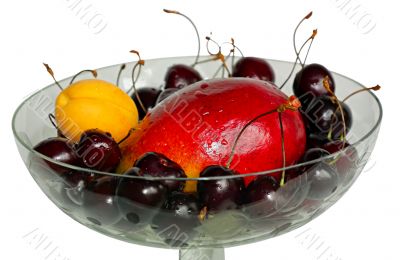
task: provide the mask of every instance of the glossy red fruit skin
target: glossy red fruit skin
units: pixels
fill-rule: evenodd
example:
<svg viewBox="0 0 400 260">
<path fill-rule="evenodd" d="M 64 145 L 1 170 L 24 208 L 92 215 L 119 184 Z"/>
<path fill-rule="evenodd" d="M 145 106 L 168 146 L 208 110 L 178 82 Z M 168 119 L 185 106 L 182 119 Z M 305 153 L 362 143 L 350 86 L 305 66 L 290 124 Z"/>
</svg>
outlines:
<svg viewBox="0 0 400 260">
<path fill-rule="evenodd" d="M 161 207 L 167 197 L 168 189 L 159 182 L 154 180 L 136 179 L 124 177 L 121 177 L 118 184 L 116 192 L 117 198 L 117 203 L 120 211 L 126 220 L 132 224 L 138 224 L 142 225 L 148 223 Z M 126 172 L 125 175 L 138 176 L 143 176 L 139 168 L 133 167 Z"/>
<path fill-rule="evenodd" d="M 319 64 L 308 64 L 301 70 L 296 74 L 293 85 L 293 90 L 294 94 L 298 97 L 303 104 L 303 108 L 308 105 L 306 100 L 311 100 L 316 97 L 329 94 L 323 85 L 323 80 L 327 75 L 329 79 L 329 84 L 332 91 L 335 92 L 335 83 L 332 75 L 328 69 L 323 66 Z"/>
<path fill-rule="evenodd" d="M 152 152 L 150 152 L 143 155 L 136 161 L 134 166 L 139 168 L 143 175 L 148 175 L 154 177 L 164 177 L 187 178 L 183 170 L 179 165 L 165 157 L 164 155 Z M 169 192 L 178 191 L 182 191 L 184 187 L 185 181 L 171 180 L 163 180 L 159 182 L 166 187 L 167 187 Z"/>
<path fill-rule="evenodd" d="M 235 77 L 241 77 L 257 79 L 267 81 L 275 82 L 275 74 L 270 64 L 265 60 L 260 58 L 254 57 L 243 57 L 237 61 L 233 69 L 232 76 Z"/>
<path fill-rule="evenodd" d="M 260 176 L 249 184 L 245 192 L 244 199 L 247 205 L 252 205 L 252 207 L 248 207 L 247 210 L 248 215 L 253 218 L 257 218 L 267 216 L 273 213 L 278 210 L 277 205 L 277 199 L 276 192 L 279 188 L 279 184 L 277 180 L 270 176 Z"/>
<path fill-rule="evenodd" d="M 218 79 L 199 82 L 179 91 L 172 97 L 165 100 L 153 109 L 149 115 L 142 121 L 140 128 L 122 145 L 123 155 L 120 170 L 124 171 L 131 166 L 138 157 L 147 152 L 157 152 L 163 154 L 181 166 L 188 177 L 197 177 L 204 168 L 210 165 L 226 165 L 230 156 L 234 142 L 240 131 L 248 122 L 261 114 L 275 109 L 287 100 L 287 96 L 272 83 L 258 80 L 243 78 L 233 78 L 229 79 Z M 257 172 L 279 168 L 284 164 L 281 149 L 281 132 L 277 112 L 259 119 L 244 131 L 237 144 L 230 168 L 242 174 Z M 282 113 L 285 141 L 286 164 L 291 165 L 299 159 L 304 152 L 306 141 L 306 132 L 300 112 L 288 110 Z M 192 192 L 196 190 L 196 182 L 187 182 L 185 191 Z M 244 182 L 248 183 L 255 177 L 247 177 Z M 280 173 L 274 174 L 279 178 Z"/>
<path fill-rule="evenodd" d="M 200 174 L 200 177 L 221 177 L 221 179 L 212 180 L 204 181 L 199 181 L 197 184 L 197 191 L 201 205 L 201 207 L 207 207 L 207 211 L 219 211 L 233 209 L 238 209 L 243 202 L 244 183 L 242 178 L 237 178 L 223 179 L 227 176 L 237 175 L 238 173 L 224 167 L 216 165 L 206 167 Z"/>
<path fill-rule="evenodd" d="M 161 238 L 171 247 L 186 246 L 188 241 L 197 233 L 196 228 L 201 224 L 199 219 L 200 207 L 198 200 L 195 194 L 179 192 L 173 192 L 167 198 L 158 214 L 154 216 L 152 223 L 152 227 Z"/>
<path fill-rule="evenodd" d="M 79 166 L 80 162 L 79 158 L 74 149 L 73 144 L 68 141 L 68 139 L 60 137 L 53 137 L 42 141 L 36 145 L 33 149 L 38 152 L 56 161 L 76 166 Z M 49 167 L 57 173 L 61 175 L 69 174 L 72 170 L 66 167 L 61 166 L 46 160 L 44 160 Z"/>
<path fill-rule="evenodd" d="M 194 83 L 202 80 L 202 78 L 200 74 L 197 70 L 190 66 L 182 64 L 177 64 L 168 68 L 168 69 L 165 76 L 165 89 L 172 88 L 177 88 L 179 89 L 185 87 Z"/>
<path fill-rule="evenodd" d="M 122 155 L 118 145 L 109 133 L 104 132 L 98 129 L 94 129 L 85 131 L 76 147 L 77 153 L 81 159 L 81 163 L 83 167 L 100 171 L 109 172 L 114 171 L 120 162 Z"/>
</svg>

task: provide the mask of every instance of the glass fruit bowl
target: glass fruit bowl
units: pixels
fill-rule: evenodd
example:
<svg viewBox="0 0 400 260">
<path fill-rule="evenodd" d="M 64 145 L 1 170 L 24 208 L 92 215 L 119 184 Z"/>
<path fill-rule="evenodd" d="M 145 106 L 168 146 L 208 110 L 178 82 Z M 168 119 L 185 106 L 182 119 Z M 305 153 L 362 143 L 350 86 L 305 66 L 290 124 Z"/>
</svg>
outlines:
<svg viewBox="0 0 400 260">
<path fill-rule="evenodd" d="M 57 136 L 57 131 L 48 119 L 49 113 L 53 113 L 55 100 L 60 90 L 54 83 L 33 94 L 18 107 L 13 117 L 12 126 L 19 152 L 26 166 L 34 179 L 50 200 L 65 213 L 85 226 L 111 237 L 136 244 L 162 248 L 180 248 L 180 259 L 189 259 L 202 254 L 210 259 L 224 259 L 223 248 L 250 243 L 274 237 L 295 229 L 307 223 L 322 213 L 339 200 L 355 181 L 366 164 L 375 144 L 378 134 L 382 116 L 381 104 L 375 95 L 368 90 L 351 98 L 347 103 L 353 113 L 353 126 L 347 137 L 350 146 L 339 152 L 321 158 L 285 168 L 285 171 L 302 172 L 300 175 L 287 181 L 285 185 L 270 193 L 267 200 L 243 205 L 237 209 L 215 211 L 202 217 L 201 209 L 196 208 L 190 198 L 176 199 L 185 205 L 180 209 L 186 212 L 185 216 L 159 206 L 149 206 L 116 195 L 116 189 L 123 183 L 154 186 L 169 179 L 132 176 L 95 171 L 53 161 L 32 149 L 34 145 L 47 138 Z M 195 57 L 170 58 L 147 60 L 137 84 L 138 88 L 146 86 L 162 86 L 163 78 L 169 66 L 176 64 L 191 64 Z M 344 97 L 357 90 L 362 89 L 362 85 L 344 76 L 333 73 L 336 84 L 336 96 Z M 276 73 L 276 85 L 282 84 L 294 65 L 288 62 L 268 60 Z M 97 70 L 99 78 L 114 83 L 121 65 L 115 65 Z M 197 68 L 204 78 L 210 78 L 221 65 L 217 62 L 199 64 Z M 136 63 L 129 63 L 121 76 L 121 87 L 127 89 L 132 85 L 130 71 Z M 242 178 L 244 174 L 231 177 L 189 178 L 181 181 L 192 180 L 204 183 L 212 181 Z M 96 188 L 89 188 L 80 180 L 84 178 L 96 179 Z M 245 176 L 267 176 L 282 169 L 275 169 L 268 171 L 248 174 Z M 293 78 L 282 89 L 287 95 L 291 94 Z M 59 172 L 71 172 L 68 179 Z M 66 85 L 70 78 L 60 81 L 60 85 Z"/>
</svg>

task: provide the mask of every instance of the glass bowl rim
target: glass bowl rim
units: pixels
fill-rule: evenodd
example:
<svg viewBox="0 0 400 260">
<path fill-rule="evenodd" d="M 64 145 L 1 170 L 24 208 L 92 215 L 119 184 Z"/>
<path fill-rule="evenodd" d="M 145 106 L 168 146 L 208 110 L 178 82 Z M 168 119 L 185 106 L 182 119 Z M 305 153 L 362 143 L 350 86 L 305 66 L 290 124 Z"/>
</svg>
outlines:
<svg viewBox="0 0 400 260">
<path fill-rule="evenodd" d="M 314 160 L 279 168 L 264 171 L 248 173 L 242 173 L 237 175 L 209 177 L 188 177 L 184 178 L 168 177 L 135 176 L 125 175 L 122 173 L 113 173 L 94 170 L 60 162 L 52 159 L 36 151 L 20 137 L 16 128 L 16 118 L 19 112 L 26 103 L 33 97 L 41 92 L 53 87 L 57 87 L 54 83 L 36 91 L 23 100 L 23 102 L 19 104 L 12 117 L 12 128 L 13 134 L 17 141 L 19 143 L 31 153 L 33 153 L 44 160 L 52 163 L 75 171 L 84 172 L 88 174 L 96 174 L 121 178 L 142 179 L 152 181 L 174 180 L 189 181 L 201 181 L 240 178 L 263 175 L 267 175 L 284 170 L 286 171 L 292 169 L 301 167 L 316 163 L 335 158 L 341 153 L 345 153 L 353 147 L 361 143 L 375 132 L 379 127 L 381 123 L 383 115 L 383 110 L 382 105 L 377 96 L 370 90 L 366 91 L 377 103 L 379 110 L 379 116 L 374 126 L 363 136 L 353 144 L 339 151 Z M 193 56 L 176 56 L 174 57 L 168 57 L 148 59 L 145 61 L 157 61 L 173 59 L 187 59 L 195 57 Z M 361 88 L 367 89 L 363 85 L 355 80 L 336 72 L 331 71 L 332 74 L 342 77 L 357 85 Z M 264 59 L 268 61 L 293 64 L 293 62 L 273 59 Z M 97 70 L 105 69 L 117 66 L 122 64 L 115 64 L 99 68 Z M 71 77 L 68 77 L 59 81 L 61 82 Z M 129 62 L 128 64 L 132 64 L 135 62 Z M 209 57 L 207 56 L 199 56 L 202 57 Z"/>
</svg>

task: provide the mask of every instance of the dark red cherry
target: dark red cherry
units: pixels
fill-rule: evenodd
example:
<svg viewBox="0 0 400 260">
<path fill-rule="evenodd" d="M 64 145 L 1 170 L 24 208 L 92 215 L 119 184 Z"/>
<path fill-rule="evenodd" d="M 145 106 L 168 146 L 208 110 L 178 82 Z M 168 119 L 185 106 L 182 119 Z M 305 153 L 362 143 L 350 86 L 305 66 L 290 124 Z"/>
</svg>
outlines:
<svg viewBox="0 0 400 260">
<path fill-rule="evenodd" d="M 147 223 L 154 214 L 159 210 L 166 199 L 168 189 L 158 181 L 135 178 L 121 177 L 117 189 L 116 193 L 118 197 L 118 206 L 125 219 L 134 224 Z M 134 167 L 128 170 L 124 175 L 139 177 L 144 177 L 139 168 Z"/>
<path fill-rule="evenodd" d="M 110 172 L 114 171 L 120 162 L 122 155 L 118 145 L 115 141 L 110 134 L 97 129 L 88 130 L 82 134 L 81 138 L 76 148 L 77 154 L 81 159 L 83 167 L 100 171 Z"/>
<path fill-rule="evenodd" d="M 322 148 L 317 147 L 315 148 L 311 148 L 307 150 L 299 161 L 298 163 L 301 164 L 305 163 L 305 165 L 294 168 L 286 172 L 286 178 L 291 179 L 303 174 L 304 173 L 309 169 L 319 162 L 315 160 L 317 160 L 330 155 L 330 153 Z M 307 163 L 312 161 L 316 161 L 316 162 L 312 163 Z"/>
<path fill-rule="evenodd" d="M 322 148 L 332 154 L 339 153 L 333 160 L 333 166 L 337 171 L 339 173 L 339 177 L 343 185 L 346 185 L 350 183 L 359 167 L 360 167 L 359 163 L 359 159 L 357 151 L 355 147 L 346 142 L 340 141 L 332 141 L 322 146 Z"/>
<path fill-rule="evenodd" d="M 321 136 L 313 134 L 308 134 L 307 137 L 307 149 L 317 148 L 321 148 L 325 143 L 329 142 L 329 140 L 327 140 L 326 136 Z"/>
<path fill-rule="evenodd" d="M 84 202 L 83 203 L 83 199 L 84 189 L 85 189 L 88 182 L 95 179 L 94 175 L 76 171 L 72 172 L 66 176 L 63 189 L 62 194 L 71 201 L 77 205 L 82 206 Z"/>
<path fill-rule="evenodd" d="M 68 139 L 60 137 L 52 137 L 54 138 L 49 138 L 37 144 L 33 149 L 38 152 L 56 161 L 76 166 L 79 166 L 80 162 L 79 158 L 74 149 L 73 144 L 68 141 Z M 62 166 L 51 162 L 46 160 L 43 160 L 49 167 L 57 173 L 61 175 L 67 174 L 71 172 L 71 169 Z"/>
<path fill-rule="evenodd" d="M 186 175 L 181 167 L 176 163 L 169 159 L 165 156 L 161 154 L 153 152 L 149 152 L 144 154 L 136 161 L 134 166 L 139 168 L 143 175 L 149 175 L 153 177 L 161 177 L 182 178 L 186 178 Z M 185 180 L 176 180 L 172 179 L 170 180 L 162 180 L 160 181 L 163 185 L 167 187 L 170 192 L 175 191 L 182 191 L 185 185 Z"/>
<path fill-rule="evenodd" d="M 163 90 L 158 97 L 156 103 L 157 104 L 161 102 L 167 98 L 172 95 L 180 89 L 177 88 L 170 88 Z"/>
<path fill-rule="evenodd" d="M 311 168 L 309 168 L 306 173 L 308 182 L 310 183 L 310 187 L 309 192 L 307 198 L 314 200 L 322 200 L 328 197 L 334 193 L 338 187 L 339 181 L 338 175 L 336 170 L 326 162 L 315 163 Z"/>
<path fill-rule="evenodd" d="M 144 87 L 146 88 L 141 88 L 137 89 L 137 94 L 138 94 L 143 105 L 146 109 L 146 111 L 143 110 L 142 106 L 138 100 L 136 94 L 132 94 L 132 98 L 134 101 L 138 110 L 139 114 L 139 119 L 143 119 L 145 116 L 147 111 L 155 106 L 156 104 L 157 99 L 161 91 L 159 89 L 148 87 Z"/>
<path fill-rule="evenodd" d="M 35 155 L 31 155 L 31 166 L 34 172 L 41 173 L 38 177 L 49 184 L 49 189 L 57 203 L 63 208 L 70 211 L 77 206 L 81 206 L 83 204 L 82 191 L 85 188 L 86 184 L 95 178 L 94 174 L 87 172 L 82 172 L 58 165 L 43 159 Z M 54 160 L 69 164 L 75 166 L 80 166 L 81 162 L 72 145 L 66 138 L 57 137 L 44 140 L 34 147 L 35 150 L 45 155 Z"/>
<path fill-rule="evenodd" d="M 330 196 L 337 188 L 339 183 L 339 179 L 338 174 L 336 169 L 330 162 L 331 159 L 322 159 L 332 154 L 330 152 L 322 148 L 313 148 L 306 151 L 302 158 L 300 162 L 302 163 L 314 161 L 316 162 L 297 168 L 299 175 L 306 174 L 306 179 L 310 186 L 309 192 L 307 198 L 314 200 L 321 200 L 326 198 Z"/>
<path fill-rule="evenodd" d="M 340 140 L 335 140 L 337 141 L 332 141 L 324 144 L 320 147 L 325 150 L 331 154 L 333 154 L 345 149 L 348 147 L 350 147 L 350 145 L 348 142 L 344 142 Z"/>
<path fill-rule="evenodd" d="M 192 67 L 187 65 L 181 64 L 177 64 L 168 68 L 168 69 L 165 76 L 165 89 L 172 88 L 177 88 L 179 89 L 185 87 L 194 83 L 202 80 L 202 78 L 198 71 L 196 70 Z"/>
<path fill-rule="evenodd" d="M 339 140 L 344 134 L 342 115 L 341 111 L 338 105 L 333 101 L 331 97 L 327 96 L 321 96 L 312 101 L 307 108 L 303 108 L 299 111 L 301 111 L 306 122 L 307 129 L 308 133 L 317 136 L 321 140 Z M 352 116 L 350 108 L 344 103 L 340 103 L 342 108 L 346 126 L 346 132 L 347 134 L 352 125 Z"/>
<path fill-rule="evenodd" d="M 217 211 L 229 209 L 237 209 L 242 203 L 244 187 L 244 183 L 243 179 L 239 177 L 235 178 L 223 178 L 231 176 L 238 174 L 232 170 L 221 166 L 215 165 L 206 167 L 200 174 L 200 177 L 221 177 L 221 179 L 209 180 L 203 180 L 197 182 L 197 190 L 200 202 L 202 207 L 207 207 L 207 211 Z"/>
<path fill-rule="evenodd" d="M 312 149 L 308 149 L 304 154 L 301 160 L 302 163 L 307 162 L 313 161 L 330 155 L 330 152 L 322 148 L 310 148 Z M 312 166 L 307 166 L 305 167 L 309 168 Z"/>
<path fill-rule="evenodd" d="M 248 185 L 246 189 L 245 194 L 246 210 L 250 217 L 257 218 L 270 215 L 277 211 L 277 197 L 276 192 L 279 188 L 279 184 L 276 179 L 270 176 L 259 176 Z"/>
<path fill-rule="evenodd" d="M 112 176 L 102 176 L 93 181 L 89 183 L 83 193 L 83 212 L 86 218 L 91 222 L 97 225 L 105 226 L 116 223 L 120 218 L 120 214 L 117 205 L 115 196 L 117 184 L 117 178 Z"/>
<path fill-rule="evenodd" d="M 200 206 L 198 200 L 194 194 L 179 192 L 172 192 L 163 205 L 161 210 L 154 218 L 152 222 L 153 228 L 161 238 L 163 238 L 167 244 L 173 247 L 185 245 L 188 240 L 190 240 L 195 232 L 195 228 L 200 225 L 199 215 L 200 211 Z"/>
<path fill-rule="evenodd" d="M 270 64 L 265 60 L 260 58 L 254 57 L 243 57 L 237 61 L 233 69 L 232 76 L 235 77 L 244 77 L 257 79 L 261 80 L 275 82 L 275 75 L 273 70 Z"/>
<path fill-rule="evenodd" d="M 298 168 L 294 168 L 285 172 L 285 177 L 287 177 L 283 186 L 282 184 L 276 192 L 276 208 L 281 217 L 287 213 L 289 214 L 295 210 L 299 208 L 308 195 L 309 189 L 307 176 L 301 172 L 297 176 L 296 172 L 298 172 Z"/>
<path fill-rule="evenodd" d="M 328 69 L 323 66 L 319 64 L 311 64 L 306 66 L 296 74 L 293 85 L 293 91 L 295 95 L 299 98 L 304 108 L 309 105 L 307 100 L 317 97 L 324 95 L 328 95 L 328 92 L 323 85 L 323 81 L 326 76 L 328 76 L 330 86 L 333 93 L 335 90 L 335 85 L 334 80 L 331 74 Z"/>
<path fill-rule="evenodd" d="M 51 168 L 48 162 L 32 152 L 29 159 L 29 170 L 37 181 L 40 183 L 46 183 L 46 188 L 53 202 L 58 206 L 65 211 L 70 212 L 74 211 L 81 205 L 80 201 L 77 203 L 69 198 L 68 191 L 78 186 L 82 187 L 83 181 L 81 181 L 79 185 L 79 179 L 74 177 L 75 175 L 73 171 L 66 171 L 65 168 L 60 170 Z"/>
</svg>

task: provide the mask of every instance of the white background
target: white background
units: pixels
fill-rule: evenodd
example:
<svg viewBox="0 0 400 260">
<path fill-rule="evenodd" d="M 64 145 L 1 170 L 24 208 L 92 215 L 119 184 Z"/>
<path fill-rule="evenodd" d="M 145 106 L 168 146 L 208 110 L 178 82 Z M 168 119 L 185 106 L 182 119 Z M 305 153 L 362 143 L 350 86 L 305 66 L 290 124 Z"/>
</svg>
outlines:
<svg viewBox="0 0 400 260">
<path fill-rule="evenodd" d="M 396 124 L 399 117 L 399 48 L 400 44 L 398 27 L 400 20 L 395 1 L 350 0 L 348 7 L 360 5 L 360 13 L 354 17 L 337 7 L 347 1 L 337 0 L 226 1 L 116 1 L 81 0 L 81 8 L 92 4 L 91 9 L 99 13 L 88 26 L 69 6 L 76 0 L 2 1 L 0 12 L 0 58 L 2 81 L 0 89 L 1 136 L 0 219 L 0 259 L 18 259 L 45 260 L 47 252 L 33 243 L 27 234 L 34 231 L 47 237 L 58 255 L 52 255 L 46 259 L 68 259 L 74 260 L 93 259 L 178 259 L 177 251 L 156 249 L 128 244 L 98 234 L 73 221 L 49 201 L 34 182 L 19 157 L 11 131 L 11 116 L 18 104 L 30 93 L 51 83 L 51 79 L 43 69 L 42 62 L 51 64 L 59 80 L 85 68 L 96 68 L 132 60 L 131 49 L 139 49 L 144 59 L 159 57 L 186 55 L 195 55 L 196 43 L 192 29 L 181 17 L 164 14 L 162 8 L 175 9 L 187 14 L 196 22 L 203 37 L 212 31 L 216 40 L 224 41 L 234 37 L 245 54 L 290 61 L 294 59 L 291 37 L 294 26 L 308 11 L 313 10 L 314 16 L 299 35 L 300 39 L 316 26 L 320 31 L 308 61 L 322 63 L 330 69 L 351 77 L 368 86 L 379 84 L 384 88 L 377 94 L 382 101 L 385 113 L 380 136 L 371 160 L 372 169 L 363 173 L 349 192 L 335 205 L 321 216 L 304 227 L 278 238 L 226 250 L 226 259 L 237 260 L 246 258 L 259 259 L 316 259 L 323 253 L 322 248 L 329 248 L 329 254 L 324 254 L 319 259 L 367 260 L 378 259 L 400 259 L 398 244 L 400 231 L 399 174 L 395 167 L 399 142 Z M 377 26 L 368 34 L 363 26 L 369 21 Z M 324 246 L 319 249 L 310 242 L 313 236 Z M 99 34 L 95 22 L 108 25 Z M 360 21 L 360 17 L 365 11 L 369 14 Z"/>
</svg>

